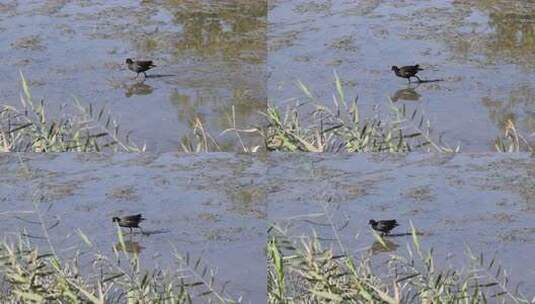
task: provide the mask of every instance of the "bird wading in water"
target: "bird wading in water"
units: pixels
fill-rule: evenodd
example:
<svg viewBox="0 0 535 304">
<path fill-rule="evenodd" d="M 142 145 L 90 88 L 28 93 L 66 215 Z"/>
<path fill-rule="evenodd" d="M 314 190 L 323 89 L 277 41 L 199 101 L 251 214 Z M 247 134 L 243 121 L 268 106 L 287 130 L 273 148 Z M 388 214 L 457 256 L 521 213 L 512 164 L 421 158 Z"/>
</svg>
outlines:
<svg viewBox="0 0 535 304">
<path fill-rule="evenodd" d="M 142 229 L 139 225 L 141 221 L 145 220 L 145 218 L 143 218 L 141 214 L 138 214 L 134 215 L 119 217 L 114 217 L 112 218 L 112 222 L 117 222 L 120 227 L 129 228 L 131 233 L 133 228 L 138 228 L 143 233 Z"/>
<path fill-rule="evenodd" d="M 395 219 L 391 220 L 382 220 L 376 221 L 372 219 L 368 221 L 370 226 L 371 224 L 371 228 L 376 231 L 381 233 L 381 237 L 382 236 L 388 235 L 391 231 L 392 230 L 399 225 Z"/>
<path fill-rule="evenodd" d="M 146 72 L 147 71 L 154 67 L 156 67 L 151 60 L 146 61 L 136 60 L 132 60 L 131 58 L 127 58 L 126 61 L 129 70 L 130 70 L 137 73 L 136 78 L 138 77 L 141 72 L 146 77 L 147 77 Z"/>
<path fill-rule="evenodd" d="M 399 68 L 396 66 L 392 66 L 391 70 L 394 71 L 395 75 L 399 77 L 408 79 L 409 83 L 411 82 L 411 77 L 413 77 L 417 78 L 419 82 L 423 81 L 416 75 L 418 72 L 424 70 L 420 68 L 418 64 L 417 64 L 413 66 L 401 66 L 403 67 Z"/>
</svg>

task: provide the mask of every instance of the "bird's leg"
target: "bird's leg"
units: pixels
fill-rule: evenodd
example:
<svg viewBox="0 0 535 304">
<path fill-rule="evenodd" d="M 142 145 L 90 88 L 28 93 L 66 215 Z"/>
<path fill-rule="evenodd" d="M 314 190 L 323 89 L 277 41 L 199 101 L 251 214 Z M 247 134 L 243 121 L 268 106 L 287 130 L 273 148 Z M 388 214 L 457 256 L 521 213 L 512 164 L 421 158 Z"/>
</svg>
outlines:
<svg viewBox="0 0 535 304">
<path fill-rule="evenodd" d="M 408 82 L 410 85 L 411 82 L 410 75 L 408 78 Z"/>
<path fill-rule="evenodd" d="M 129 233 L 133 233 L 131 232 L 133 231 L 131 227 L 129 227 Z"/>
<path fill-rule="evenodd" d="M 417 82 L 415 86 L 413 87 L 412 88 L 410 84 L 409 83 L 408 89 L 414 89 L 418 88 L 421 83 L 422 82 Z"/>
<path fill-rule="evenodd" d="M 423 82 L 422 81 L 418 76 L 415 75 L 413 76 L 417 78 L 419 83 Z"/>
</svg>

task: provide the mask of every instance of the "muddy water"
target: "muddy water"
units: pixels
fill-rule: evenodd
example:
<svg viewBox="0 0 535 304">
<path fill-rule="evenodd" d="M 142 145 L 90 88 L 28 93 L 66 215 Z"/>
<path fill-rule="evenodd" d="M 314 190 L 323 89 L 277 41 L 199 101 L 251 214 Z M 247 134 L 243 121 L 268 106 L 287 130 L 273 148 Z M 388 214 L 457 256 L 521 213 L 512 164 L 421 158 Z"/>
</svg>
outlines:
<svg viewBox="0 0 535 304">
<path fill-rule="evenodd" d="M 177 1 L 173 0 L 135 1 L 114 0 L 110 1 L 13 1 L 9 0 L 0 2 L 0 62 L 2 74 L 0 85 L 0 99 L 3 104 L 17 104 L 20 90 L 19 69 L 29 79 L 34 97 L 45 98 L 50 107 L 48 111 L 53 114 L 61 104 L 71 104 L 72 96 L 100 107 L 105 105 L 114 115 L 123 129 L 132 130 L 137 142 L 146 143 L 151 151 L 172 151 L 177 149 L 180 139 L 189 131 L 192 117 L 200 117 L 215 134 L 231 126 L 229 119 L 234 104 L 238 126 L 251 124 L 257 121 L 257 111 L 264 109 L 266 102 L 265 80 L 267 7 L 265 1 Z M 148 73 L 151 77 L 142 82 L 132 79 L 135 74 L 127 70 L 124 62 L 127 57 L 154 60 L 157 67 Z"/>
<path fill-rule="evenodd" d="M 297 78 L 311 87 L 322 102 L 332 104 L 331 96 L 334 91 L 333 70 L 345 81 L 346 94 L 352 97 L 358 95 L 363 110 L 371 111 L 372 105 L 378 104 L 383 111 L 388 110 L 390 100 L 421 112 L 429 119 L 438 136 L 442 136 L 443 142 L 453 147 L 460 144 L 464 151 L 492 151 L 494 139 L 502 131 L 504 122 L 511 118 L 527 136 L 535 131 L 535 4 L 530 1 L 389 1 L 374 0 L 354 1 L 293 1 L 270 1 L 269 22 L 269 51 L 268 68 L 270 76 L 268 88 L 270 102 L 281 104 L 296 102 L 291 97 L 303 96 L 294 84 Z M 425 70 L 420 74 L 423 79 L 442 79 L 445 81 L 409 85 L 405 79 L 395 77 L 390 69 L 394 65 L 405 65 L 419 63 Z"/>
</svg>

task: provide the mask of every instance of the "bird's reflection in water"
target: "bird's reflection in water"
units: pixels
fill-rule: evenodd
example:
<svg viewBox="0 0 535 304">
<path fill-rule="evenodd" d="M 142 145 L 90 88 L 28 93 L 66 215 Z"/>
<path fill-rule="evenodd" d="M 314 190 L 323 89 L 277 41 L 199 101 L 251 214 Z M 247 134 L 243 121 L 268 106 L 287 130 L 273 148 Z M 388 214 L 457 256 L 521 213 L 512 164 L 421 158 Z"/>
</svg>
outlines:
<svg viewBox="0 0 535 304">
<path fill-rule="evenodd" d="M 146 247 L 142 247 L 139 243 L 140 242 L 129 240 L 125 240 L 123 244 L 120 243 L 122 242 L 117 242 L 114 246 L 115 251 L 120 251 L 130 253 L 138 254 Z"/>
<path fill-rule="evenodd" d="M 152 93 L 153 92 L 153 88 L 149 85 L 146 84 L 142 82 L 138 82 L 130 85 L 125 85 L 125 95 L 126 97 L 130 97 L 134 95 L 148 95 Z"/>
<path fill-rule="evenodd" d="M 421 96 L 416 90 L 417 89 L 412 87 L 408 87 L 404 89 L 401 89 L 395 92 L 391 99 L 392 99 L 393 102 L 397 102 L 398 100 L 411 101 L 415 101 L 419 100 Z"/>
<path fill-rule="evenodd" d="M 381 244 L 379 241 L 375 241 L 372 245 L 370 250 L 372 254 L 375 255 L 381 253 L 392 252 L 396 250 L 399 246 L 399 245 L 390 240 L 386 239 L 383 239 L 384 243 L 385 244 Z"/>
</svg>

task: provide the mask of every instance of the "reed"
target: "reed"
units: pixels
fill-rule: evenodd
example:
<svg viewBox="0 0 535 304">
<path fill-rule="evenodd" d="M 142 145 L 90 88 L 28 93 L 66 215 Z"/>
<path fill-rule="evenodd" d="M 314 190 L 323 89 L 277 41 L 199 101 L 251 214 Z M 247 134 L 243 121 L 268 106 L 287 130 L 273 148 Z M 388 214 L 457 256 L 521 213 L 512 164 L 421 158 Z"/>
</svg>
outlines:
<svg viewBox="0 0 535 304">
<path fill-rule="evenodd" d="M 272 105 L 268 105 L 265 111 L 260 114 L 265 118 L 258 125 L 240 129 L 236 125 L 233 111 L 233 128 L 225 130 L 220 134 L 234 132 L 242 152 L 272 151 L 291 152 L 409 152 L 413 151 L 458 152 L 460 147 L 452 148 L 441 144 L 433 135 L 430 121 L 415 110 L 409 112 L 404 105 L 398 106 L 390 103 L 390 114 L 383 118 L 378 112 L 367 116 L 363 115 L 359 108 L 357 97 L 348 102 L 343 87 L 342 82 L 335 72 L 335 91 L 330 105 L 315 98 L 311 88 L 298 81 L 298 85 L 305 97 L 306 101 L 298 103 L 285 109 Z M 184 139 L 181 145 L 181 150 L 187 152 L 200 152 L 221 151 L 220 146 L 217 142 L 217 136 L 212 136 L 199 119 L 195 119 L 192 128 L 191 134 Z M 263 139 L 264 146 L 248 147 L 239 135 L 244 133 L 254 134 Z"/>
<path fill-rule="evenodd" d="M 222 284 L 218 285 L 213 271 L 199 258 L 195 259 L 188 254 L 182 255 L 175 252 L 175 270 L 153 269 L 143 269 L 138 255 L 129 253 L 124 249 L 128 246 L 118 228 L 117 235 L 119 241 L 111 256 L 107 256 L 98 250 L 84 233 L 79 231 L 80 237 L 91 250 L 84 253 L 84 258 L 92 253 L 92 259 L 84 269 L 80 268 L 80 249 L 74 257 L 68 259 L 57 256 L 53 247 L 42 251 L 26 237 L 22 236 L 15 242 L 4 241 L 0 246 L 0 303 L 85 303 L 98 304 L 121 303 L 192 303 L 201 298 L 203 302 L 216 303 L 238 303 L 227 295 Z"/>
<path fill-rule="evenodd" d="M 358 96 L 349 101 L 344 91 L 342 81 L 335 72 L 334 77 L 335 92 L 332 96 L 332 106 L 327 106 L 328 102 L 321 102 L 313 95 L 313 90 L 299 81 L 298 85 L 308 101 L 286 109 L 284 113 L 278 108 L 270 106 L 264 114 L 267 120 L 267 126 L 258 130 L 265 141 L 266 150 L 271 150 L 291 152 L 295 151 L 314 152 L 399 152 L 422 151 L 456 152 L 458 148 L 454 149 L 441 145 L 433 139 L 430 122 L 416 110 L 409 112 L 405 106 L 397 106 L 391 103 L 389 116 L 382 118 L 380 113 L 364 116 L 358 106 Z M 312 108 L 308 115 L 302 113 L 305 107 Z"/>
<path fill-rule="evenodd" d="M 510 119 L 508 119 L 505 124 L 502 136 L 498 136 L 495 141 L 495 149 L 499 152 L 522 152 L 527 151 L 533 153 L 535 152 L 535 145 L 528 140 L 516 127 L 515 123 Z M 535 133 L 527 137 L 534 137 Z"/>
<path fill-rule="evenodd" d="M 84 105 L 74 97 L 74 114 L 66 115 L 66 109 L 62 107 L 59 115 L 49 115 L 45 100 L 34 101 L 26 80 L 21 72 L 22 93 L 21 98 L 21 107 L 16 107 L 5 105 L 0 105 L 0 152 L 97 152 L 110 150 L 115 151 L 138 152 L 146 150 L 144 146 L 140 147 L 131 141 L 129 132 L 125 133 L 121 131 L 118 123 L 104 107 L 98 109 L 94 108 L 92 104 Z"/>
<path fill-rule="evenodd" d="M 373 257 L 370 251 L 358 257 L 351 256 L 345 249 L 337 249 L 342 253 L 336 253 L 333 248 L 324 248 L 321 241 L 314 232 L 311 236 L 291 238 L 280 227 L 273 227 L 266 251 L 268 258 L 268 302 L 273 304 L 314 303 L 386 303 L 390 304 L 413 303 L 529 303 L 529 300 L 510 291 L 507 273 L 494 259 L 485 259 L 483 255 L 475 255 L 468 251 L 467 256 L 468 263 L 465 268 L 455 268 L 437 265 L 434 250 L 423 251 L 416 229 L 412 228 L 412 243 L 408 244 L 407 255 L 390 255 L 386 262 L 386 271 L 377 272 L 372 265 Z M 382 245 L 388 246 L 382 238 Z"/>
</svg>

